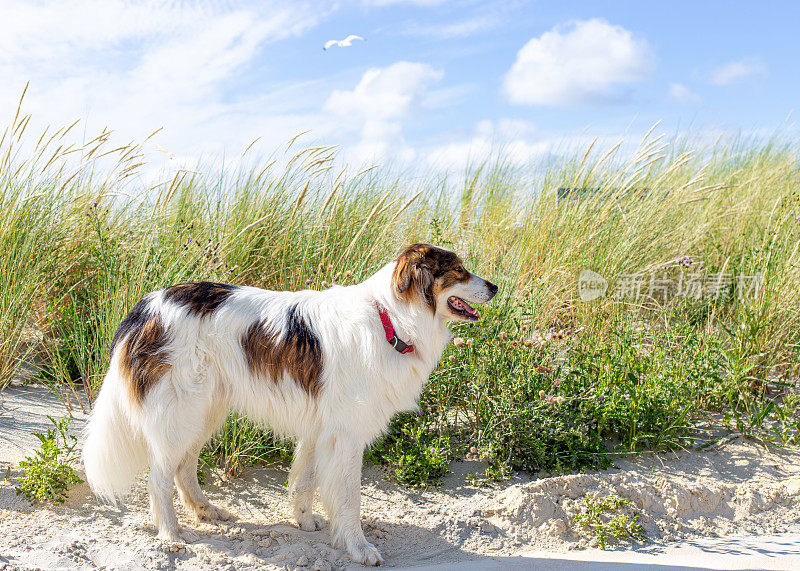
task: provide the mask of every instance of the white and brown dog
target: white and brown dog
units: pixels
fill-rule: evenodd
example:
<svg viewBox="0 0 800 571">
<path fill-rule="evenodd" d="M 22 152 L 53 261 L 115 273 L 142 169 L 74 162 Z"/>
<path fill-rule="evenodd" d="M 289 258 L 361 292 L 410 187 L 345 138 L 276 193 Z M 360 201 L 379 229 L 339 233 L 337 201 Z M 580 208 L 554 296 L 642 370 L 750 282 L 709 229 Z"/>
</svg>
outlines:
<svg viewBox="0 0 800 571">
<path fill-rule="evenodd" d="M 179 527 L 172 500 L 173 480 L 185 505 L 201 520 L 226 519 L 230 515 L 207 502 L 195 476 L 200 449 L 233 409 L 267 424 L 277 433 L 298 440 L 289 480 L 294 514 L 301 529 L 315 530 L 318 522 L 311 510 L 317 487 L 329 518 L 331 539 L 357 562 L 368 565 L 382 564 L 380 553 L 365 539 L 360 522 L 360 480 L 363 449 L 381 433 L 396 412 L 415 408 L 422 386 L 438 362 L 450 338 L 447 321 L 477 321 L 480 315 L 470 304 L 487 302 L 496 294 L 497 286 L 468 272 L 452 251 L 417 243 L 361 284 L 318 291 L 280 292 L 205 282 L 185 283 L 146 295 L 121 322 L 113 340 L 109 367 L 90 418 L 83 455 L 88 482 L 98 498 L 113 502 L 125 495 L 138 473 L 149 465 L 149 492 L 154 520 L 162 539 L 189 540 L 194 534 Z"/>
</svg>

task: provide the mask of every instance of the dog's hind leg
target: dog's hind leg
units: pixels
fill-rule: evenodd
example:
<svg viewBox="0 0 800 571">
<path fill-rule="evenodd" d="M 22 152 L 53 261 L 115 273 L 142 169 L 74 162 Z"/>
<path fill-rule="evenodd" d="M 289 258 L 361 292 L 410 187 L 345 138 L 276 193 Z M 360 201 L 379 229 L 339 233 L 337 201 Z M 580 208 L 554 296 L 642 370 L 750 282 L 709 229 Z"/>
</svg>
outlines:
<svg viewBox="0 0 800 571">
<path fill-rule="evenodd" d="M 176 467 L 153 462 L 148 479 L 148 486 L 154 522 L 158 530 L 158 538 L 169 541 L 179 542 L 183 541 L 190 542 L 197 539 L 196 534 L 179 526 L 172 499 L 173 479 Z"/>
<path fill-rule="evenodd" d="M 203 446 L 208 439 L 219 427 L 224 420 L 227 410 L 221 406 L 210 412 L 207 418 L 205 433 L 185 454 L 178 467 L 175 477 L 175 481 L 182 503 L 193 512 L 199 521 L 213 521 L 230 519 L 231 515 L 227 510 L 215 506 L 210 503 L 201 490 L 197 477 L 198 456 Z"/>
<path fill-rule="evenodd" d="M 199 444 L 186 454 L 180 464 L 175 476 L 175 483 L 182 502 L 187 509 L 191 510 L 199 521 L 207 521 L 227 520 L 231 518 L 231 514 L 226 510 L 210 503 L 201 490 L 197 477 L 198 456 L 203 444 Z"/>
<path fill-rule="evenodd" d="M 195 541 L 198 537 L 195 532 L 181 528 L 178 523 L 173 502 L 173 486 L 176 479 L 186 482 L 187 467 L 191 466 L 196 484 L 196 461 L 201 445 L 209 434 L 210 399 L 175 390 L 182 380 L 174 376 L 163 380 L 155 387 L 142 407 L 144 413 L 141 420 L 143 435 L 147 443 L 150 457 L 150 473 L 148 483 L 152 511 L 159 538 L 174 541 Z"/>
<path fill-rule="evenodd" d="M 323 435 L 318 440 L 315 448 L 316 472 L 320 488 L 320 495 L 330 520 L 330 533 L 335 545 L 345 548 L 354 561 L 363 565 L 380 565 L 384 561 L 375 546 L 368 542 L 364 535 L 360 520 L 360 492 L 363 445 L 357 437 L 337 435 L 330 431 L 326 433 L 323 428 Z"/>
<path fill-rule="evenodd" d="M 289 492 L 295 518 L 300 528 L 306 531 L 314 531 L 321 528 L 321 523 L 314 515 L 312 510 L 316 487 L 314 449 L 315 443 L 311 440 L 305 439 L 300 441 L 295 449 L 294 457 L 289 476 Z"/>
</svg>

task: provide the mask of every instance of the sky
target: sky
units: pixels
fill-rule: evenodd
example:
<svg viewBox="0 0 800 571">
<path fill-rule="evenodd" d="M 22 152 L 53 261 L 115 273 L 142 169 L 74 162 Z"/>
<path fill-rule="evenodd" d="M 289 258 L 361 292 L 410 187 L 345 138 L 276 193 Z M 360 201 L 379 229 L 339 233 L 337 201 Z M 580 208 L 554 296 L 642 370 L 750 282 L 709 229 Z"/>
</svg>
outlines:
<svg viewBox="0 0 800 571">
<path fill-rule="evenodd" d="M 609 147 L 619 139 L 637 140 L 659 120 L 658 130 L 669 136 L 689 131 L 699 140 L 712 140 L 722 133 L 761 137 L 798 134 L 792 115 L 800 99 L 800 1 L 673 1 L 359 0 L 335 2 L 130 2 L 125 0 L 31 1 L 0 0 L 0 113 L 8 124 L 26 83 L 30 83 L 23 108 L 34 115 L 34 125 L 65 125 L 82 118 L 86 139 L 107 125 L 120 140 L 141 140 L 160 126 L 164 128 L 147 144 L 163 160 L 191 162 L 204 157 L 237 156 L 258 136 L 258 149 L 266 155 L 303 130 L 307 141 L 338 145 L 345 160 L 355 164 L 390 163 L 418 168 L 456 171 L 500 146 L 516 164 L 525 165 L 598 139 Z M 327 40 L 342 40 L 352 33 L 362 37 L 350 46 L 322 49 Z"/>
</svg>

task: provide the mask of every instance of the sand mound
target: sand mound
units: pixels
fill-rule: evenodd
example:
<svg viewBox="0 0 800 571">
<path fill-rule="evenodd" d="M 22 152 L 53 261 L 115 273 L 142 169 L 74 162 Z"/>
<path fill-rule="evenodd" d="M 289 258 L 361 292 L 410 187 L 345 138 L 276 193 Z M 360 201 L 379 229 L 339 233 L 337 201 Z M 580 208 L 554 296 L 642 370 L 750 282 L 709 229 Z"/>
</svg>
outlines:
<svg viewBox="0 0 800 571">
<path fill-rule="evenodd" d="M 499 494 L 497 500 L 500 505 L 494 513 L 498 524 L 521 541 L 543 542 L 543 536 L 567 542 L 580 541 L 582 532 L 571 523 L 580 512 L 586 493 L 613 494 L 630 500 L 640 513 L 640 519 L 650 539 L 673 540 L 700 535 L 707 536 L 746 532 L 771 533 L 784 530 L 788 523 L 800 520 L 800 459 L 798 452 L 782 449 L 772 449 L 734 438 L 725 444 L 703 452 L 694 451 L 670 458 L 642 456 L 635 462 L 627 461 L 617 462 L 619 468 L 601 473 L 553 477 L 511 487 Z"/>
</svg>

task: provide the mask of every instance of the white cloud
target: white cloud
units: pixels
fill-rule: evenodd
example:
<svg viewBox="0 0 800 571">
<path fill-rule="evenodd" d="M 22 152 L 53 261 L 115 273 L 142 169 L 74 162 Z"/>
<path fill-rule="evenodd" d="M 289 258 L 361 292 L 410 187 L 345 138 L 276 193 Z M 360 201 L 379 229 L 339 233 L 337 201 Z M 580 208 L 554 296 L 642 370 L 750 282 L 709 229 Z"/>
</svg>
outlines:
<svg viewBox="0 0 800 571">
<path fill-rule="evenodd" d="M 468 166 L 478 164 L 493 157 L 501 157 L 515 166 L 520 166 L 545 159 L 550 155 L 553 145 L 551 141 L 541 138 L 536 141 L 537 131 L 535 126 L 526 121 L 510 119 L 501 119 L 497 121 L 484 120 L 477 124 L 472 135 L 466 140 L 452 142 L 428 150 L 427 159 L 430 166 L 440 170 L 445 170 L 459 174 L 465 172 Z"/>
<path fill-rule="evenodd" d="M 464 83 L 427 90 L 420 102 L 420 106 L 427 110 L 431 110 L 440 109 L 468 102 L 470 97 L 474 95 L 479 90 L 479 86 L 475 84 Z"/>
<path fill-rule="evenodd" d="M 406 26 L 404 33 L 414 36 L 422 36 L 427 38 L 442 39 L 442 40 L 468 37 L 476 33 L 489 31 L 497 27 L 501 21 L 496 15 L 486 15 L 453 22 L 446 24 L 429 24 L 423 25 L 416 23 Z"/>
<path fill-rule="evenodd" d="M 227 143 L 242 144 L 258 135 L 290 136 L 309 124 L 288 110 L 283 116 L 269 115 L 259 105 L 271 95 L 246 95 L 236 88 L 244 76 L 248 66 L 257 62 L 268 44 L 300 35 L 325 15 L 301 3 L 286 6 L 268 3 L 241 4 L 232 9 L 225 3 L 107 0 L 71 1 L 43 3 L 0 2 L 0 107 L 13 110 L 26 80 L 31 82 L 24 108 L 40 124 L 64 125 L 77 118 L 85 119 L 87 135 L 107 125 L 125 139 L 140 139 L 161 126 L 165 127 L 156 142 L 180 154 L 222 151 Z"/>
<path fill-rule="evenodd" d="M 676 101 L 683 104 L 698 104 L 702 101 L 701 97 L 692 91 L 685 85 L 678 83 L 672 83 L 669 87 L 669 95 Z"/>
<path fill-rule="evenodd" d="M 745 58 L 741 60 L 730 62 L 711 71 L 709 80 L 713 84 L 723 86 L 728 85 L 750 79 L 761 78 L 768 76 L 768 71 L 765 65 L 759 60 L 755 58 Z"/>
<path fill-rule="evenodd" d="M 432 82 L 437 81 L 442 78 L 442 72 L 427 64 L 401 61 L 384 68 L 371 68 L 366 71 L 357 85 L 353 90 L 342 91 L 337 90 L 332 93 L 325 104 L 325 109 L 341 115 L 359 115 L 369 119 L 393 119 L 405 116 L 418 101 L 425 87 Z"/>
<path fill-rule="evenodd" d="M 413 150 L 406 144 L 402 134 L 402 120 L 410 115 L 422 102 L 429 86 L 442 78 L 443 73 L 427 64 L 401 61 L 384 68 L 372 68 L 366 71 L 353 90 L 335 90 L 328 98 L 322 110 L 347 119 L 346 123 L 361 130 L 361 141 L 352 151 L 355 159 L 364 161 L 389 155 L 404 160 L 413 157 Z"/>
<path fill-rule="evenodd" d="M 640 81 L 648 76 L 653 67 L 653 60 L 646 40 L 635 38 L 631 32 L 620 26 L 612 25 L 599 18 L 555 27 L 538 38 L 533 38 L 519 51 L 515 62 L 505 77 L 504 90 L 510 101 L 519 104 L 544 105 L 570 105 L 619 99 L 623 95 L 622 86 Z"/>
<path fill-rule="evenodd" d="M 168 4 L 154 2 L 141 4 L 119 1 L 55 1 L 46 6 L 40 3 L 1 2 L 0 7 L 5 17 L 0 21 L 0 59 L 5 65 L 25 59 L 29 61 L 33 60 L 40 64 L 59 63 L 53 60 L 78 50 L 103 51 L 132 38 L 168 32 L 185 26 L 202 15 L 201 7 L 189 5 L 183 10 L 178 10 Z M 60 62 L 78 66 L 79 62 L 64 62 Z"/>
</svg>

